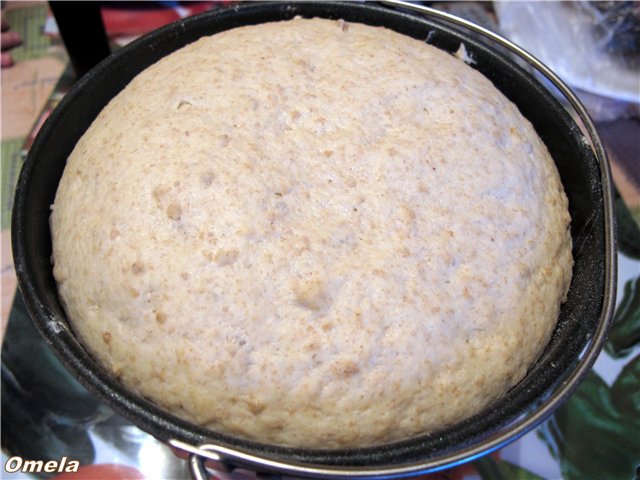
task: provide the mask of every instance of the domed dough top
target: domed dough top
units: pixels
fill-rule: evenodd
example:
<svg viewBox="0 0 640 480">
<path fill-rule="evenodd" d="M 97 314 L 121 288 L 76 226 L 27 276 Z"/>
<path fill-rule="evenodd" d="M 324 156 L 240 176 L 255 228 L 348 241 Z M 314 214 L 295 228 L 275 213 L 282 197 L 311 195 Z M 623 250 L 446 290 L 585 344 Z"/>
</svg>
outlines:
<svg viewBox="0 0 640 480">
<path fill-rule="evenodd" d="M 549 340 L 570 281 L 572 264 L 567 203 L 554 163 L 529 122 L 486 78 L 450 54 L 389 30 L 336 21 L 297 19 L 230 30 L 198 41 L 166 57 L 137 76 L 99 115 L 71 154 L 51 212 L 54 272 L 72 326 L 91 353 L 132 389 L 179 416 L 215 430 L 267 443 L 324 448 L 379 444 L 438 429 L 478 412 L 518 382 Z"/>
</svg>

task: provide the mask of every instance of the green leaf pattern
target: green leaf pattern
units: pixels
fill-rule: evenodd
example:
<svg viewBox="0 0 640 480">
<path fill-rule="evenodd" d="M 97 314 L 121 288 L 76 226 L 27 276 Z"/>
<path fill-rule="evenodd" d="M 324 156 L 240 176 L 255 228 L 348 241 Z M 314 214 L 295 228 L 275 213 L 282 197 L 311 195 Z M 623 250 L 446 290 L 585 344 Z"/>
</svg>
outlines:
<svg viewBox="0 0 640 480">
<path fill-rule="evenodd" d="M 619 304 L 614 316 L 613 322 L 609 332 L 608 340 L 605 346 L 605 351 L 614 358 L 620 358 L 625 356 L 630 353 L 633 348 L 640 343 L 640 276 L 635 279 L 629 281 L 625 284 L 623 297 Z"/>
<path fill-rule="evenodd" d="M 590 372 L 578 389 L 538 430 L 538 435 L 547 445 L 551 454 L 559 463 L 563 477 L 568 480 L 624 480 L 640 479 L 640 353 L 625 365 L 610 387 L 594 371 Z M 613 358 L 620 359 L 629 356 L 640 343 L 640 277 L 628 281 L 625 285 L 623 297 L 620 301 L 613 320 L 605 350 Z"/>
</svg>

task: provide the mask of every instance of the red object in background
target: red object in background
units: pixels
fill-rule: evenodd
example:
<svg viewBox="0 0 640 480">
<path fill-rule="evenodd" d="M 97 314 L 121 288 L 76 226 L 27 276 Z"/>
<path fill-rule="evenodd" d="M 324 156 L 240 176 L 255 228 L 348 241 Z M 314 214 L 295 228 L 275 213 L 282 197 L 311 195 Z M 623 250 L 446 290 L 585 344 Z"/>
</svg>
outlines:
<svg viewBox="0 0 640 480">
<path fill-rule="evenodd" d="M 63 473 L 52 477 L 52 480 L 145 480 L 144 475 L 135 468 L 123 465 L 111 464 L 97 464 L 81 466 L 76 473 Z"/>
<path fill-rule="evenodd" d="M 198 2 L 119 2 L 107 3 L 100 8 L 107 34 L 110 38 L 120 36 L 131 36 L 140 35 L 156 29 L 179 19 L 233 3 L 229 1 L 202 1 Z"/>
</svg>

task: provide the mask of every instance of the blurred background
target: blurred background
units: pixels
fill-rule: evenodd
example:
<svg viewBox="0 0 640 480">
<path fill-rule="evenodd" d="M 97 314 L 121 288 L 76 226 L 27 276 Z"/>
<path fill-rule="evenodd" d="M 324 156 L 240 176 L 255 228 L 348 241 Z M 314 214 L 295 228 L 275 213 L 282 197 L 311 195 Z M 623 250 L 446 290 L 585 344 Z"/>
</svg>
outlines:
<svg viewBox="0 0 640 480">
<path fill-rule="evenodd" d="M 636 478 L 640 471 L 640 363 L 637 346 L 640 342 L 640 96 L 640 1 L 516 2 L 416 2 L 457 15 L 506 36 L 545 63 L 573 88 L 590 112 L 608 151 L 615 184 L 619 247 L 618 309 L 611 341 L 580 390 L 543 426 L 492 456 L 452 470 L 429 476 L 438 479 L 473 478 L 491 479 Z M 2 257 L 2 464 L 15 454 L 30 459 L 77 459 L 82 464 L 80 475 L 56 478 L 190 478 L 186 463 L 170 450 L 117 415 L 77 384 L 55 359 L 32 326 L 17 291 L 10 244 L 10 221 L 14 187 L 29 147 L 44 120 L 76 80 L 108 54 L 149 31 L 188 16 L 238 3 L 229 1 L 173 2 L 36 2 L 2 1 L 1 135 Z M 0 471 L 1 478 L 47 478 L 56 476 Z M 256 476 L 248 472 L 235 472 L 237 478 Z"/>
</svg>

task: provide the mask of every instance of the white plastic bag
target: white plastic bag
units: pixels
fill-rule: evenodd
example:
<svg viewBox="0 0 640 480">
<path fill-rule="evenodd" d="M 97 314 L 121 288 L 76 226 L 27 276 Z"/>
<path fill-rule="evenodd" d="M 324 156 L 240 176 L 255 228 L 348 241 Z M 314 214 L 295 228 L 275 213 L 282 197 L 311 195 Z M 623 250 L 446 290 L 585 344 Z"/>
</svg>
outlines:
<svg viewBox="0 0 640 480">
<path fill-rule="evenodd" d="M 640 39 L 635 43 L 640 27 L 640 2 L 494 2 L 494 7 L 498 20 L 500 32 L 545 63 L 576 91 L 589 110 L 594 119 L 603 121 L 640 115 Z"/>
</svg>

